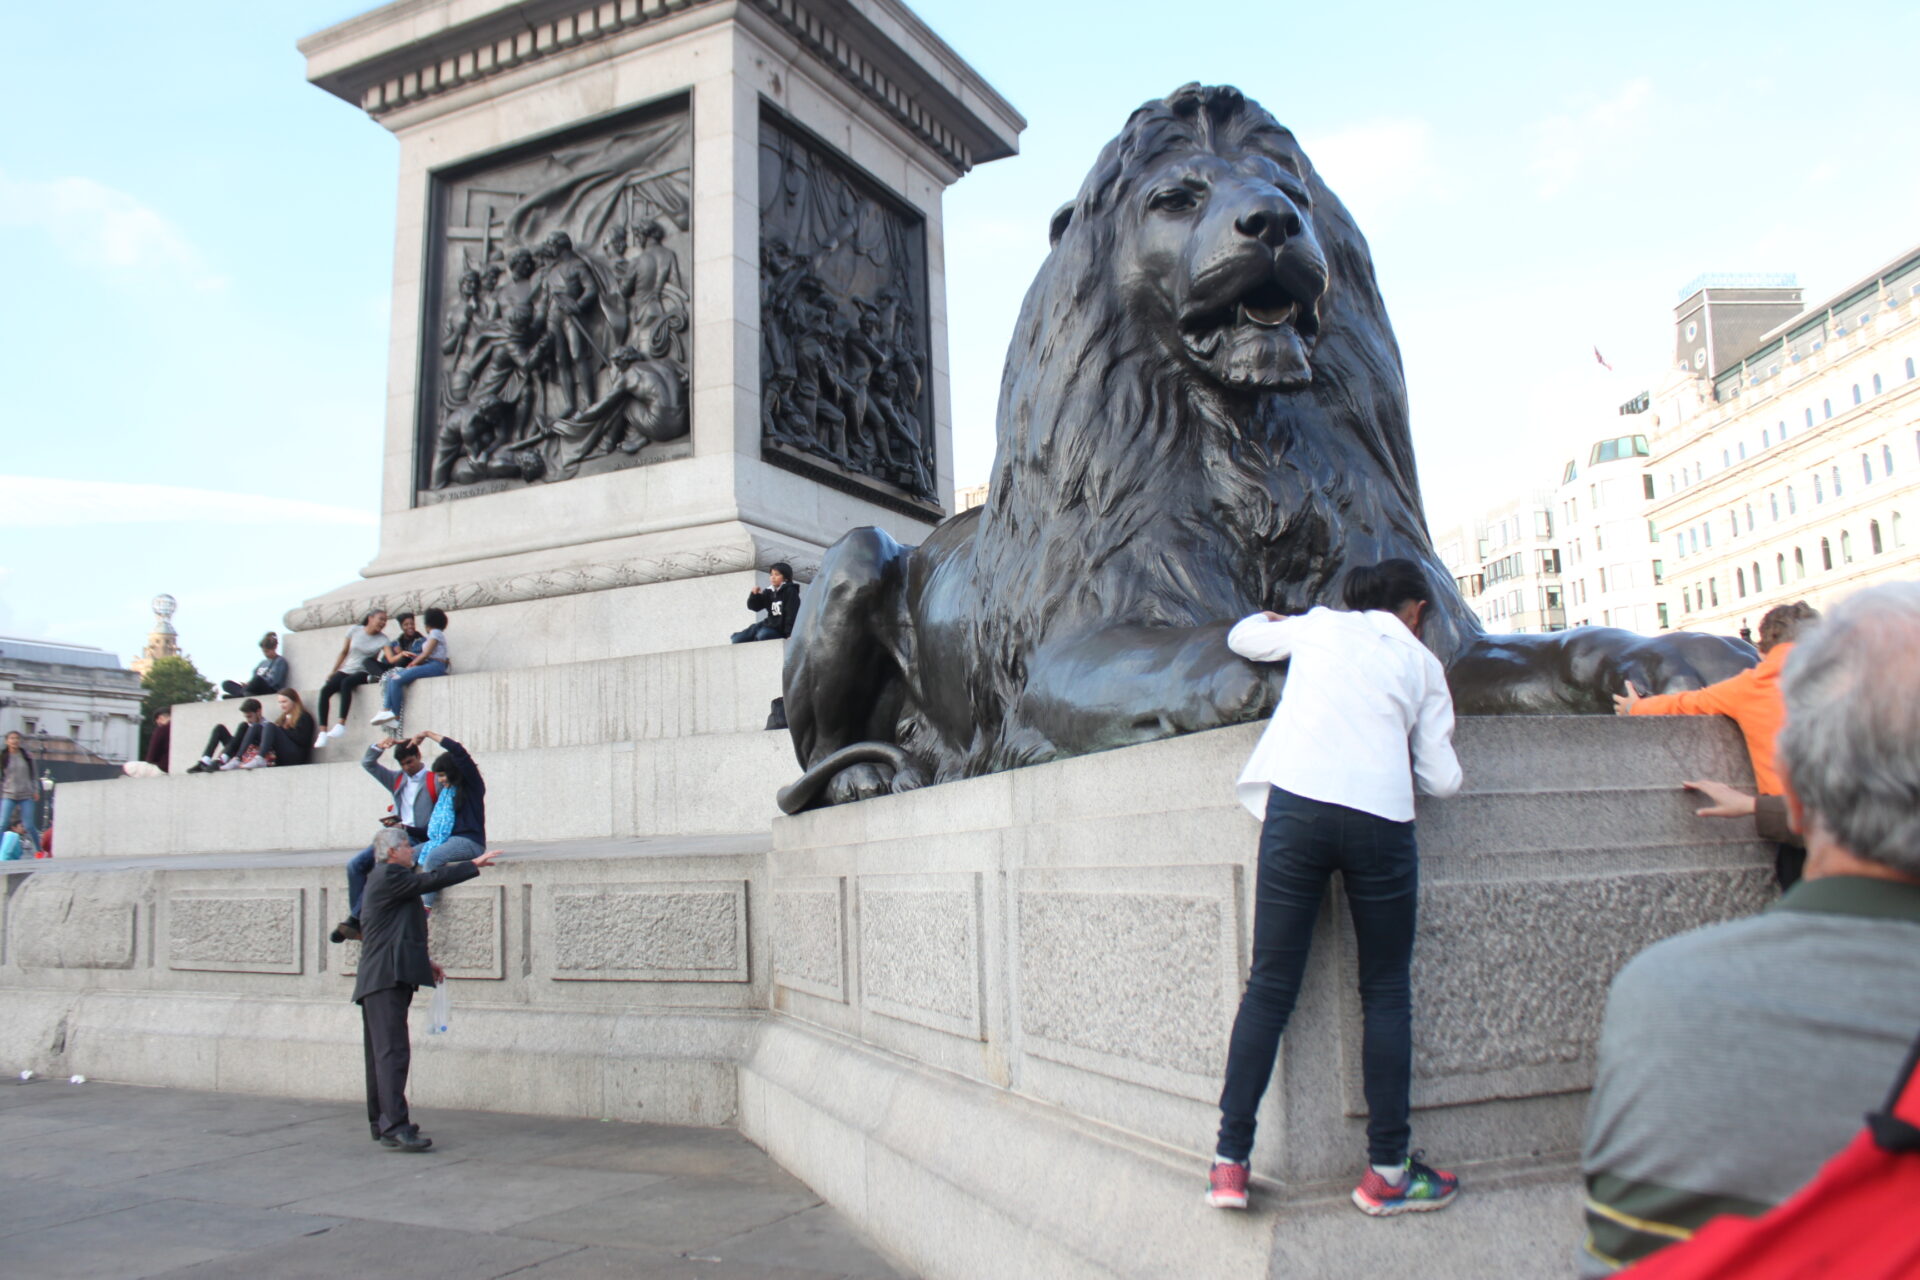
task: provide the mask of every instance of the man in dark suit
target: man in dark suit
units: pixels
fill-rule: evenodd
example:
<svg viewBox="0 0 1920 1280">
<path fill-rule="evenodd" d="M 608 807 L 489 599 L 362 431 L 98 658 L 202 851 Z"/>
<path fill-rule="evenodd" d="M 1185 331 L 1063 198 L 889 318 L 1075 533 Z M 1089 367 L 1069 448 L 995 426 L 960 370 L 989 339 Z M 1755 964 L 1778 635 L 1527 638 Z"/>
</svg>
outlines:
<svg viewBox="0 0 1920 1280">
<path fill-rule="evenodd" d="M 402 826 L 383 828 L 373 840 L 376 862 L 366 885 L 361 908 L 363 941 L 353 998 L 362 1011 L 369 1123 L 373 1138 L 389 1149 L 421 1153 L 433 1145 L 410 1120 L 404 1090 L 410 1066 L 408 1011 L 415 989 L 442 981 L 444 973 L 428 954 L 426 912 L 420 896 L 478 876 L 480 869 L 499 860 L 499 851 L 490 851 L 470 861 L 452 862 L 432 872 L 416 872 L 413 839 Z"/>
</svg>

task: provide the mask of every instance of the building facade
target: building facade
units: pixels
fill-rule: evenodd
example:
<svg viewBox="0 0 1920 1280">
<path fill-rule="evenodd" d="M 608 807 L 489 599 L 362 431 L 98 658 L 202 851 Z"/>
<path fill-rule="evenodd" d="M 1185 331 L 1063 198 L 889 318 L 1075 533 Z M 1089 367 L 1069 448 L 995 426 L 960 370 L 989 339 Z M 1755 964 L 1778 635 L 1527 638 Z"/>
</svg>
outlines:
<svg viewBox="0 0 1920 1280">
<path fill-rule="evenodd" d="M 1812 307 L 1796 310 L 1736 352 L 1717 345 L 1681 362 L 1688 367 L 1654 392 L 1655 426 L 1645 474 L 1655 497 L 1648 513 L 1661 537 L 1668 605 L 1675 627 L 1725 634 L 1754 633 L 1768 608 L 1802 598 L 1822 609 L 1864 586 L 1883 581 L 1920 578 L 1920 541 L 1913 529 L 1920 507 L 1920 246 Z M 1706 329 L 1719 303 L 1710 289 L 1679 320 Z"/>
<path fill-rule="evenodd" d="M 28 751 L 42 754 L 36 744 L 43 739 L 70 739 L 91 754 L 116 763 L 135 757 L 143 694 L 140 675 L 122 667 L 114 655 L 102 649 L 44 641 L 0 637 L 0 734 L 18 730 L 28 738 Z"/>
<path fill-rule="evenodd" d="M 1570 626 L 1610 626 L 1651 634 L 1671 626 L 1670 612 L 1663 600 L 1664 568 L 1657 530 L 1648 517 L 1655 496 L 1644 468 L 1652 450 L 1647 435 L 1634 433 L 1598 439 L 1564 465 L 1553 505 L 1561 521 L 1567 621 Z"/>
<path fill-rule="evenodd" d="M 1493 507 L 1466 524 L 1439 533 L 1435 547 L 1463 597 L 1489 631 L 1499 633 L 1536 633 L 1563 630 L 1567 625 L 1562 576 L 1562 555 L 1557 539 L 1552 495 L 1541 493 Z"/>
</svg>

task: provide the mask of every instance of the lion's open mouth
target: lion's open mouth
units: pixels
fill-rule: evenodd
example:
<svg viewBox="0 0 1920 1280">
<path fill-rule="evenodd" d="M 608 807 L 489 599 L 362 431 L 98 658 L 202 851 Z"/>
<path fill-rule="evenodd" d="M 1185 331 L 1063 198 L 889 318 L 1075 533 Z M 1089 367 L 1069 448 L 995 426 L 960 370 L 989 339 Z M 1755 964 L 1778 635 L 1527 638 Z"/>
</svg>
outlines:
<svg viewBox="0 0 1920 1280">
<path fill-rule="evenodd" d="M 1291 288 L 1281 272 L 1268 272 L 1238 294 L 1187 316 L 1181 326 L 1181 338 L 1190 355 L 1228 385 L 1254 388 L 1298 387 L 1311 378 L 1310 352 L 1319 328 L 1316 303 L 1322 290 L 1306 280 Z"/>
</svg>

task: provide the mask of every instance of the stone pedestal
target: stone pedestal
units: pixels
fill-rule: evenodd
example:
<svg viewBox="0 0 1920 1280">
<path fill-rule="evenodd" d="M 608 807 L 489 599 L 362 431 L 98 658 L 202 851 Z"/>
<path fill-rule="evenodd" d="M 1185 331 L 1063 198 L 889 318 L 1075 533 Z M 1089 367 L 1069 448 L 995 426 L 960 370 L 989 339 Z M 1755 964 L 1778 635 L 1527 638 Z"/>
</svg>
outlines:
<svg viewBox="0 0 1920 1280">
<path fill-rule="evenodd" d="M 371 607 L 435 604 L 463 612 L 468 637 L 525 624 L 490 607 L 747 572 L 784 558 L 802 569 L 846 529 L 874 523 L 915 542 L 952 506 L 941 194 L 973 164 L 1013 153 L 1023 120 L 904 7 L 892 0 L 625 0 L 615 3 L 405 0 L 303 40 L 310 80 L 369 113 L 401 143 L 380 551 L 359 580 L 291 611 L 288 626 L 329 635 L 290 642 L 297 677 L 326 666 L 343 627 Z M 542 616 L 543 632 L 586 623 L 586 609 Z M 839 461 L 795 443 L 795 434 L 818 437 Z M 733 599 L 713 627 L 745 619 Z M 835 414 L 853 441 L 830 438 Z M 522 272 L 519 252 L 545 254 Z"/>
</svg>

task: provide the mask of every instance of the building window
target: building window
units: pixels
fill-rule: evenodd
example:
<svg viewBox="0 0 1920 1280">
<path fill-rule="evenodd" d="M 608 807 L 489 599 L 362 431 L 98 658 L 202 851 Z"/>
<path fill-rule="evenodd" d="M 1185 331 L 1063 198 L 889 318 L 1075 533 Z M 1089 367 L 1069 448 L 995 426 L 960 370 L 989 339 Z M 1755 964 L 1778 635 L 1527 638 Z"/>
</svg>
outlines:
<svg viewBox="0 0 1920 1280">
<path fill-rule="evenodd" d="M 1783 552 L 1776 555 L 1776 577 L 1779 585 L 1783 586 L 1787 583 L 1786 558 Z"/>
<path fill-rule="evenodd" d="M 1805 412 L 1805 425 L 1810 428 L 1814 425 L 1814 416 L 1812 408 L 1808 408 Z"/>
<path fill-rule="evenodd" d="M 1710 578 L 1708 581 L 1708 587 L 1710 604 L 1714 607 L 1718 608 L 1717 578 Z"/>
<path fill-rule="evenodd" d="M 1751 567 L 1751 582 L 1754 593 L 1758 594 L 1762 588 L 1762 580 L 1759 562 L 1754 562 Z"/>
<path fill-rule="evenodd" d="M 1710 522 L 1703 522 L 1701 526 L 1703 544 L 1707 547 L 1711 549 L 1711 527 Z"/>
<path fill-rule="evenodd" d="M 1797 499 L 1795 491 L 1791 485 L 1788 485 L 1786 490 L 1787 494 L 1789 514 L 1797 514 Z"/>
<path fill-rule="evenodd" d="M 1740 532 L 1738 514 L 1735 512 L 1730 511 L 1729 516 L 1731 536 L 1737 538 Z"/>
<path fill-rule="evenodd" d="M 1916 362 L 1914 358 L 1908 357 L 1905 361 L 1904 369 L 1906 378 L 1912 381 L 1916 376 Z"/>
<path fill-rule="evenodd" d="M 1853 563 L 1853 548 L 1850 530 L 1843 530 L 1841 534 L 1841 550 L 1843 563 Z"/>
<path fill-rule="evenodd" d="M 1736 581 L 1737 597 L 1744 598 L 1747 593 L 1747 582 L 1745 570 L 1736 568 Z"/>
<path fill-rule="evenodd" d="M 1890 476 L 1893 469 L 1893 455 L 1890 444 L 1883 444 L 1882 450 L 1883 476 Z"/>
<path fill-rule="evenodd" d="M 1650 501 L 1656 497 L 1654 478 L 1649 474 L 1643 474 L 1642 478 L 1643 484 L 1643 498 Z"/>
<path fill-rule="evenodd" d="M 1778 497 L 1776 493 L 1769 493 L 1768 498 L 1770 509 L 1770 517 L 1773 522 L 1777 522 L 1780 519 Z"/>
<path fill-rule="evenodd" d="M 1882 377 L 1877 373 L 1872 376 L 1872 393 L 1876 396 L 1882 393 L 1883 386 Z"/>
<path fill-rule="evenodd" d="M 1871 458 L 1869 454 L 1863 453 L 1860 458 L 1862 465 L 1864 483 L 1870 484 L 1872 480 Z"/>
<path fill-rule="evenodd" d="M 1901 514 L 1896 512 L 1891 515 L 1891 528 L 1894 547 L 1901 547 L 1905 545 L 1904 540 Z"/>
<path fill-rule="evenodd" d="M 1827 537 L 1822 537 L 1820 541 L 1820 548 L 1822 567 L 1823 571 L 1832 571 L 1833 563 L 1830 541 Z"/>
<path fill-rule="evenodd" d="M 1600 590 L 1604 593 L 1608 589 L 1607 585 L 1606 570 L 1604 566 L 1598 570 L 1598 581 Z"/>
<path fill-rule="evenodd" d="M 1747 449 L 1745 441 L 1738 442 L 1737 451 L 1739 459 L 1744 460 L 1747 455 Z"/>
<path fill-rule="evenodd" d="M 1842 497 L 1842 479 L 1840 469 L 1836 463 L 1831 469 L 1831 476 L 1833 484 L 1833 493 L 1836 498 Z"/>
<path fill-rule="evenodd" d="M 1863 399 L 1861 388 L 1859 384 L 1853 384 L 1851 388 L 1852 402 L 1856 405 L 1862 404 Z"/>
<path fill-rule="evenodd" d="M 1869 541 L 1871 553 L 1875 555 L 1881 554 L 1884 549 L 1881 527 L 1879 521 L 1876 519 L 1869 522 Z"/>
<path fill-rule="evenodd" d="M 1683 589 L 1682 602 L 1683 608 L 1683 612 L 1688 613 L 1693 611 L 1691 589 Z"/>
<path fill-rule="evenodd" d="M 1604 550 L 1603 532 L 1603 527 L 1597 525 L 1594 530 L 1596 551 L 1600 551 Z"/>
<path fill-rule="evenodd" d="M 1762 446 L 1763 449 L 1771 446 L 1771 432 L 1763 429 Z"/>
<path fill-rule="evenodd" d="M 1694 478 L 1696 482 L 1703 480 L 1704 476 L 1704 466 L 1703 462 L 1696 462 L 1695 467 L 1695 474 Z"/>
<path fill-rule="evenodd" d="M 1657 604 L 1658 624 L 1661 629 L 1670 629 L 1669 609 L 1666 603 L 1662 602 Z"/>
<path fill-rule="evenodd" d="M 1663 584 L 1664 580 L 1664 561 L 1655 559 L 1652 563 L 1652 572 L 1654 584 L 1659 585 Z"/>
<path fill-rule="evenodd" d="M 1753 505 L 1749 502 L 1745 507 L 1746 515 L 1746 527 L 1749 532 L 1755 531 L 1755 515 Z"/>
<path fill-rule="evenodd" d="M 1816 504 L 1822 504 L 1824 501 L 1824 491 L 1821 477 L 1817 474 L 1812 477 Z"/>
<path fill-rule="evenodd" d="M 1803 550 L 1797 546 L 1794 551 L 1795 573 L 1796 580 L 1804 579 L 1806 575 L 1806 568 Z"/>
<path fill-rule="evenodd" d="M 1688 554 L 1698 554 L 1700 549 L 1699 542 L 1699 532 L 1697 527 L 1689 530 L 1687 534 L 1688 542 Z"/>
<path fill-rule="evenodd" d="M 1732 464 L 1732 460 L 1730 451 L 1723 449 L 1723 455 L 1722 462 L 1723 470 L 1729 468 Z"/>
</svg>

